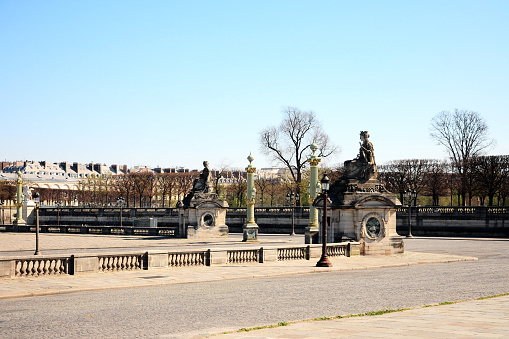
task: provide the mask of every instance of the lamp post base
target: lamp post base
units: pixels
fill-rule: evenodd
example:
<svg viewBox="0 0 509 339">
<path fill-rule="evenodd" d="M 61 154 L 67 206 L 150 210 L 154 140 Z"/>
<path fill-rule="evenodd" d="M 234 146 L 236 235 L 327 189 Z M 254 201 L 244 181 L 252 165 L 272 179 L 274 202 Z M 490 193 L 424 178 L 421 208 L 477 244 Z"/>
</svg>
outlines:
<svg viewBox="0 0 509 339">
<path fill-rule="evenodd" d="M 330 261 L 329 260 L 328 256 L 322 256 L 318 262 L 317 261 L 316 267 L 332 267 L 332 265 Z"/>
<path fill-rule="evenodd" d="M 243 226 L 243 242 L 249 242 L 258 241 L 258 225 L 256 224 L 247 224 Z"/>
</svg>

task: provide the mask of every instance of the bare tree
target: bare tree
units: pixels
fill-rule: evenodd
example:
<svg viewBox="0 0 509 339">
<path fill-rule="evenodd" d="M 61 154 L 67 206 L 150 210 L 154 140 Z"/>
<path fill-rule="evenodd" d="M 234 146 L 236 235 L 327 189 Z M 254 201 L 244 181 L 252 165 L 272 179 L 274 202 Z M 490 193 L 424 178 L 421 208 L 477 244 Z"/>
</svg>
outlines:
<svg viewBox="0 0 509 339">
<path fill-rule="evenodd" d="M 302 178 L 302 171 L 306 166 L 306 162 L 310 144 L 316 142 L 319 147 L 319 156 L 323 158 L 328 156 L 335 152 L 338 148 L 330 141 L 328 135 L 323 132 L 321 125 L 312 111 L 305 112 L 293 107 L 287 107 L 283 109 L 283 120 L 279 126 L 268 127 L 260 132 L 261 151 L 267 155 L 271 155 L 275 161 L 284 164 L 288 169 L 293 180 L 299 189 Z"/>
<path fill-rule="evenodd" d="M 405 164 L 400 161 L 392 161 L 387 164 L 378 166 L 379 179 L 389 191 L 399 193 L 401 202 L 404 202 L 404 195 L 408 187 L 409 169 Z"/>
<path fill-rule="evenodd" d="M 473 175 L 473 179 L 481 194 L 482 194 L 488 197 L 488 206 L 493 206 L 495 196 L 500 190 L 504 183 L 507 179 L 509 174 L 509 156 L 482 156 L 478 157 L 472 157 L 471 162 Z"/>
<path fill-rule="evenodd" d="M 254 182 L 258 192 L 257 192 L 260 196 L 261 207 L 262 205 L 263 207 L 264 199 L 264 195 L 266 192 L 270 183 L 270 180 L 272 179 L 264 178 L 258 178 L 254 180 Z"/>
<path fill-rule="evenodd" d="M 176 178 L 177 184 L 176 188 L 178 201 L 182 201 L 186 195 L 187 194 L 191 191 L 194 179 L 198 178 L 199 174 L 198 172 L 181 172 L 183 173 L 178 173 Z"/>
<path fill-rule="evenodd" d="M 131 179 L 133 183 L 133 187 L 139 198 L 139 207 L 143 207 L 143 197 L 150 205 L 154 192 L 155 180 L 156 180 L 154 172 L 150 172 L 141 172 L 129 173 L 128 175 Z"/>
<path fill-rule="evenodd" d="M 429 160 L 429 162 L 427 170 L 424 174 L 423 178 L 425 194 L 432 196 L 432 206 L 439 206 L 439 199 L 441 195 L 445 195 L 448 187 L 448 181 L 449 177 L 447 174 L 447 168 L 448 164 L 444 161 L 436 160 Z"/>
<path fill-rule="evenodd" d="M 218 170 L 213 171 L 214 187 L 215 193 L 219 195 L 221 194 L 220 190 L 221 190 L 220 184 L 220 180 L 228 175 L 230 165 L 229 165 L 225 163 L 221 163 Z"/>
<path fill-rule="evenodd" d="M 228 201 L 229 205 L 239 207 L 243 206 L 245 203 L 245 195 L 247 188 L 247 174 L 239 169 L 232 177 L 232 181 L 225 188 L 226 191 L 229 198 Z"/>
<path fill-rule="evenodd" d="M 168 198 L 168 207 L 171 207 L 171 200 L 173 195 L 176 190 L 177 184 L 177 173 L 163 173 L 156 175 L 157 179 L 157 187 L 158 193 L 161 197 L 162 203 L 162 207 L 165 208 L 165 203 Z"/>
<path fill-rule="evenodd" d="M 444 146 L 449 154 L 453 163 L 456 164 L 456 170 L 462 178 L 460 192 L 464 206 L 466 202 L 467 183 L 466 178 L 466 168 L 467 162 L 471 157 L 480 155 L 495 143 L 488 136 L 488 126 L 478 112 L 454 109 L 456 110 L 452 113 L 448 111 L 443 111 L 437 114 L 431 121 L 430 134 L 437 142 L 440 145 Z"/>
</svg>

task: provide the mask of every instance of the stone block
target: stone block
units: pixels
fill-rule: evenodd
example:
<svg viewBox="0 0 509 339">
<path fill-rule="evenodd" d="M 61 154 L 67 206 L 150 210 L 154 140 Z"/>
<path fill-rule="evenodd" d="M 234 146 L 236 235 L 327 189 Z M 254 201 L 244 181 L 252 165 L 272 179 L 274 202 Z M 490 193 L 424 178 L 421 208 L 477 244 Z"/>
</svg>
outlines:
<svg viewBox="0 0 509 339">
<path fill-rule="evenodd" d="M 75 255 L 74 260 L 74 274 L 76 274 L 97 273 L 98 271 L 99 260 L 97 256 L 85 257 L 76 257 Z"/>
<path fill-rule="evenodd" d="M 0 261 L 0 278 L 10 278 L 14 277 L 15 273 L 15 261 L 13 260 L 4 260 Z"/>
<path fill-rule="evenodd" d="M 277 261 L 278 259 L 278 249 L 276 248 L 270 248 L 272 249 L 264 248 L 262 247 L 260 250 L 260 263 Z"/>
<path fill-rule="evenodd" d="M 228 258 L 228 251 L 226 250 L 209 250 L 207 251 L 206 260 L 206 266 L 210 266 L 223 265 L 227 264 Z"/>
<path fill-rule="evenodd" d="M 355 256 L 359 256 L 361 251 L 360 250 L 360 244 L 358 243 L 349 243 L 347 249 L 347 255 L 348 257 Z"/>
<path fill-rule="evenodd" d="M 148 265 L 148 269 L 155 268 L 168 268 L 168 253 L 152 253 L 148 252 L 147 255 Z"/>
<path fill-rule="evenodd" d="M 309 260 L 315 258 L 320 258 L 322 253 L 322 245 L 320 244 L 316 244 L 314 245 L 309 245 L 308 248 L 308 255 L 306 259 Z"/>
</svg>

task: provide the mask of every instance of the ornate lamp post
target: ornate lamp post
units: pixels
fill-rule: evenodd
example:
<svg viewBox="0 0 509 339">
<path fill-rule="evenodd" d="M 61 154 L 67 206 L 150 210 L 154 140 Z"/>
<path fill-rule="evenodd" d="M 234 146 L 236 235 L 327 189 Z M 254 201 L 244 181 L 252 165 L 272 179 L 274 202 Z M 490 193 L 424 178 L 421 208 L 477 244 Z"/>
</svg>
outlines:
<svg viewBox="0 0 509 339">
<path fill-rule="evenodd" d="M 250 241 L 256 241 L 258 233 L 258 226 L 255 221 L 254 216 L 254 209 L 256 193 L 256 189 L 254 185 L 254 175 L 256 168 L 251 164 L 254 159 L 254 157 L 250 154 L 247 159 L 250 162 L 246 169 L 247 175 L 247 190 L 246 194 L 247 198 L 247 205 L 246 212 L 247 214 L 246 223 L 243 227 L 243 242 Z"/>
<path fill-rule="evenodd" d="M 119 204 L 120 208 L 120 227 L 122 227 L 122 219 L 123 205 L 125 201 L 123 197 L 121 196 L 117 198 L 117 204 Z"/>
<path fill-rule="evenodd" d="M 292 231 L 290 235 L 293 236 L 295 235 L 295 207 L 300 198 L 299 194 L 294 194 L 293 191 L 290 195 L 288 192 L 286 196 L 287 204 L 292 206 Z"/>
<path fill-rule="evenodd" d="M 322 232 L 322 254 L 320 259 L 315 266 L 320 267 L 331 267 L 332 265 L 329 260 L 327 254 L 327 207 L 328 193 L 330 180 L 325 173 L 321 179 L 322 195 L 324 203 L 324 207 L 322 227 L 323 227 Z"/>
<path fill-rule="evenodd" d="M 318 211 L 312 204 L 315 199 L 317 195 L 320 184 L 318 180 L 318 165 L 321 160 L 316 154 L 318 148 L 317 144 L 314 142 L 309 146 L 313 153 L 307 161 L 309 162 L 310 166 L 310 184 L 308 187 L 309 201 L 310 205 L 309 218 L 309 222 L 306 228 L 305 233 L 305 243 L 308 244 L 312 243 L 312 239 L 314 235 L 318 233 L 319 229 L 318 220 Z"/>
<path fill-rule="evenodd" d="M 56 203 L 57 209 L 57 226 L 59 226 L 60 222 L 59 211 L 60 213 L 60 208 L 62 204 L 62 202 L 61 201 L 57 201 Z"/>
<path fill-rule="evenodd" d="M 411 216 L 412 200 L 414 200 L 416 198 L 417 194 L 415 190 L 408 189 L 408 190 L 406 193 L 408 204 L 408 233 L 407 237 L 413 237 L 411 230 Z"/>
<path fill-rule="evenodd" d="M 23 181 L 21 177 L 22 173 L 18 170 L 17 174 L 16 187 L 17 185 L 16 201 L 15 205 L 16 207 L 16 218 L 13 223 L 13 224 L 20 225 L 24 225 L 27 223 L 23 220 L 22 216 L 23 196 L 22 191 L 22 187 Z"/>
<path fill-rule="evenodd" d="M 39 246 L 39 207 L 40 197 L 39 193 L 35 192 L 33 195 L 34 201 L 36 204 L 35 208 L 36 212 L 36 247 L 34 255 L 40 255 Z"/>
<path fill-rule="evenodd" d="M 1 202 L 3 203 L 0 203 L 1 213 L 2 211 L 1 216 L 2 219 L 0 223 L 1 224 L 3 225 L 5 223 L 4 219 L 5 221 L 4 216 L 4 208 L 5 202 Z"/>
</svg>

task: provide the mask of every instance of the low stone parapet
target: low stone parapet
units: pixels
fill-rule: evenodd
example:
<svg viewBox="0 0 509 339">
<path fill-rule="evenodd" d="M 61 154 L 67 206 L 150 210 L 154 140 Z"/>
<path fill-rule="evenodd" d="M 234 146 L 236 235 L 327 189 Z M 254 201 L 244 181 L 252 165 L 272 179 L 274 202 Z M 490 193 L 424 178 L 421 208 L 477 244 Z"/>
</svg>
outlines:
<svg viewBox="0 0 509 339">
<path fill-rule="evenodd" d="M 235 265 L 240 264 L 253 264 L 280 261 L 299 260 L 309 260 L 319 258 L 323 247 L 317 243 L 312 245 L 304 245 L 252 248 L 234 249 L 211 249 L 199 251 L 194 250 L 173 252 L 159 251 L 107 253 L 94 253 L 65 256 L 61 255 L 37 255 L 0 259 L 0 278 L 17 278 L 43 276 L 79 275 L 84 274 L 142 270 L 167 269 L 182 267 Z M 359 243 L 355 242 L 328 244 L 328 256 L 352 256 L 360 254 Z"/>
</svg>

